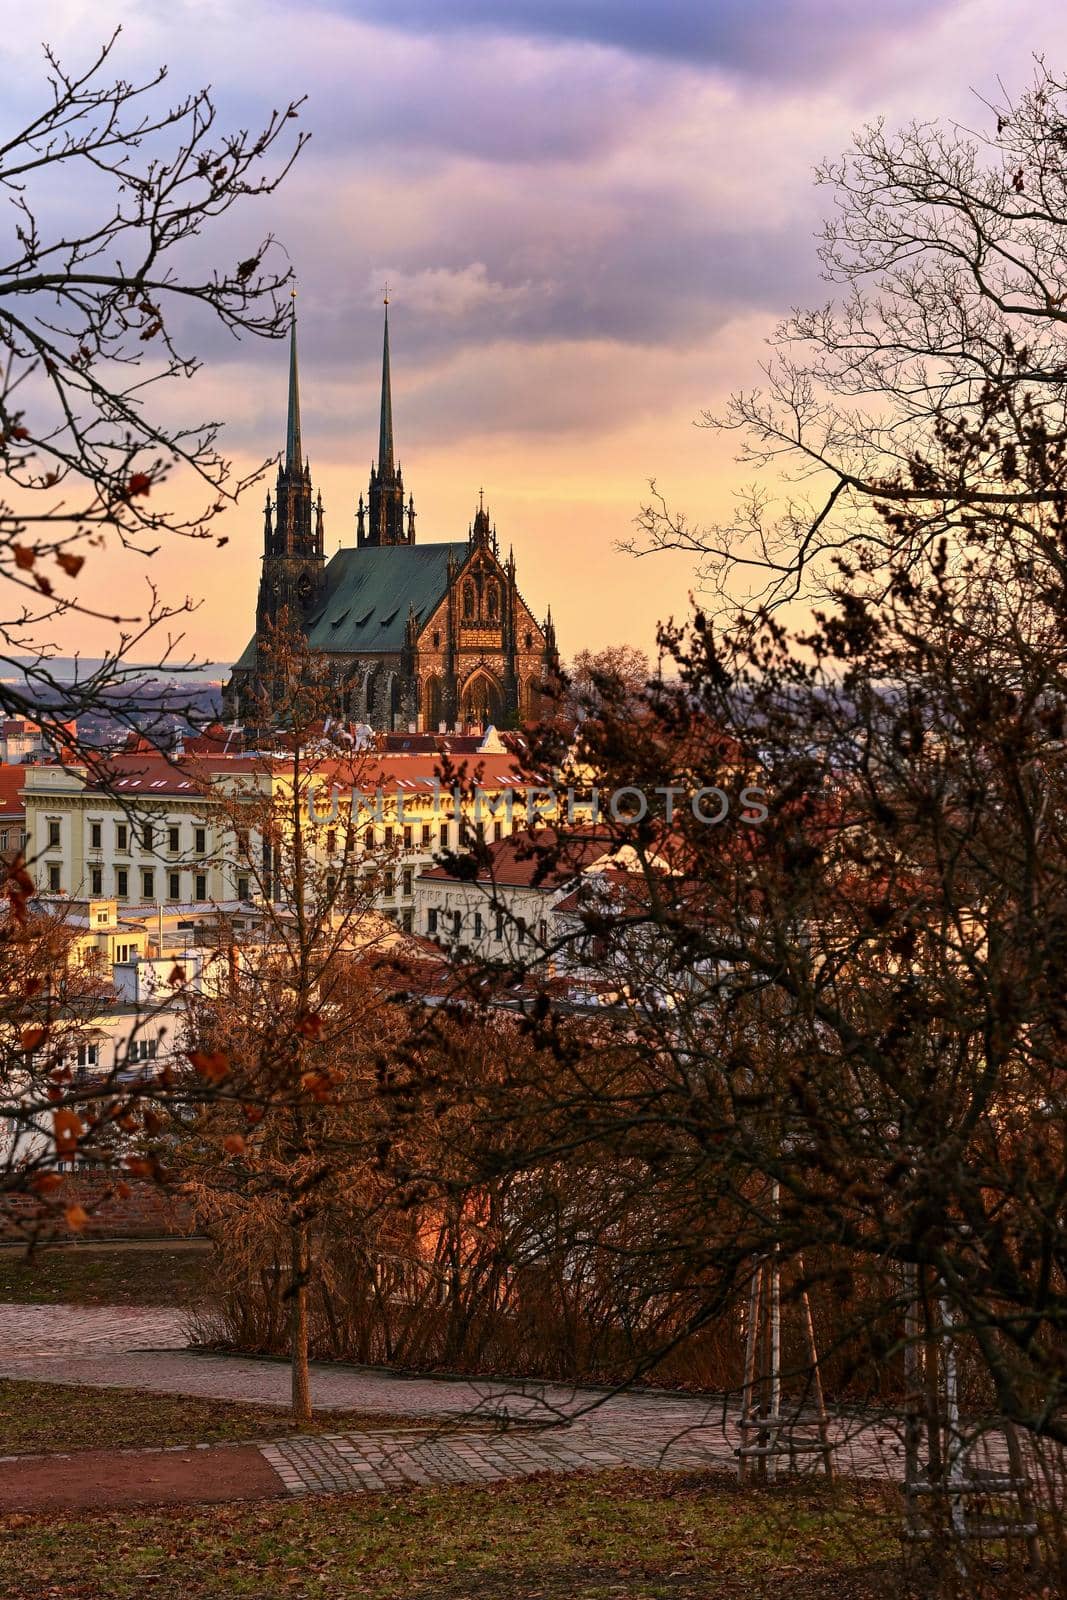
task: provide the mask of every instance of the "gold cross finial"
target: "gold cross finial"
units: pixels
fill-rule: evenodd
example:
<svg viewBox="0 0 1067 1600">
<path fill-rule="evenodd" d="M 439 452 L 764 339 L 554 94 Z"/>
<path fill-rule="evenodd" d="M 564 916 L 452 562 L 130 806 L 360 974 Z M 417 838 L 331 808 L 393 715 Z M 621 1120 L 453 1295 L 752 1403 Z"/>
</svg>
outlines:
<svg viewBox="0 0 1067 1600">
<path fill-rule="evenodd" d="M 484 489 L 480 487 L 479 490 L 479 508 L 480 512 L 484 512 Z"/>
</svg>

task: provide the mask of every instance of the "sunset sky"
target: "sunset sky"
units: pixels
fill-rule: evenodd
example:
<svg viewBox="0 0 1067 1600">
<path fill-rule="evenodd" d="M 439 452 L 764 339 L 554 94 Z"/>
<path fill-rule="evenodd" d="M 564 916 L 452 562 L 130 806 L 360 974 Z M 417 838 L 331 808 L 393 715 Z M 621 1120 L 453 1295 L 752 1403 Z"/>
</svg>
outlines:
<svg viewBox="0 0 1067 1600">
<path fill-rule="evenodd" d="M 832 197 L 812 185 L 813 164 L 846 148 L 852 130 L 875 117 L 989 119 L 974 95 L 1021 88 L 1039 51 L 1055 69 L 1067 65 L 1067 11 L 1042 0 L 468 0 L 99 0 L 48 0 L 6 11 L 0 49 L 5 83 L 17 85 L 18 112 L 40 97 L 43 38 L 73 66 L 121 21 L 120 68 L 131 76 L 167 61 L 172 93 L 213 82 L 224 122 L 251 125 L 276 104 L 305 93 L 310 144 L 279 194 L 226 226 L 219 245 L 235 252 L 269 228 L 283 243 L 298 274 L 304 439 L 326 506 L 328 549 L 353 542 L 353 510 L 375 447 L 383 280 L 391 283 L 394 411 L 399 455 L 416 502 L 419 540 L 463 537 L 482 484 L 504 546 L 514 542 L 521 590 L 540 615 L 551 600 L 562 653 L 624 640 L 650 648 L 657 619 L 685 613 L 693 575 L 686 559 L 619 554 L 651 479 L 696 522 L 720 515 L 743 480 L 727 442 L 693 426 L 701 411 L 757 380 L 763 340 L 789 306 L 824 298 L 812 236 Z M 163 588 L 203 598 L 188 635 L 200 655 L 230 661 L 247 642 L 255 610 L 263 490 L 228 519 L 226 549 L 164 552 L 153 569 Z M 226 419 L 226 447 L 243 467 L 284 443 L 285 353 L 279 346 L 212 333 L 200 346 L 206 364 L 189 406 Z M 96 566 L 96 583 L 141 582 L 127 562 Z"/>
</svg>

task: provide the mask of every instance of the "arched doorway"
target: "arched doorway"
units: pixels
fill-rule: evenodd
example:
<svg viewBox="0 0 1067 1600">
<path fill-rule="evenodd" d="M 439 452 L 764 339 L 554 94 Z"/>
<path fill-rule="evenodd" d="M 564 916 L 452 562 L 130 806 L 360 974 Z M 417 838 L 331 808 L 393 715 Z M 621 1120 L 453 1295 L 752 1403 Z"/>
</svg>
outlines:
<svg viewBox="0 0 1067 1600">
<path fill-rule="evenodd" d="M 465 722 L 486 725 L 490 724 L 497 725 L 503 720 L 503 697 L 499 684 L 486 672 L 480 671 L 475 673 L 465 686 L 461 697 L 461 715 Z"/>
</svg>

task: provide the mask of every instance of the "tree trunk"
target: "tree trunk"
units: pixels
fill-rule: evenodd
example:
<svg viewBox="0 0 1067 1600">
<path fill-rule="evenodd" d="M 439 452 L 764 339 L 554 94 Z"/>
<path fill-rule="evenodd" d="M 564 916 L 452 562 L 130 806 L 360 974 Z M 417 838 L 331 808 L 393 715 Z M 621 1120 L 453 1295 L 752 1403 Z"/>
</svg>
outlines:
<svg viewBox="0 0 1067 1600">
<path fill-rule="evenodd" d="M 308 1359 L 308 1283 L 310 1268 L 306 1222 L 302 1220 L 291 1223 L 290 1342 L 291 1368 L 291 1405 L 293 1420 L 300 1423 L 312 1421 Z"/>
</svg>

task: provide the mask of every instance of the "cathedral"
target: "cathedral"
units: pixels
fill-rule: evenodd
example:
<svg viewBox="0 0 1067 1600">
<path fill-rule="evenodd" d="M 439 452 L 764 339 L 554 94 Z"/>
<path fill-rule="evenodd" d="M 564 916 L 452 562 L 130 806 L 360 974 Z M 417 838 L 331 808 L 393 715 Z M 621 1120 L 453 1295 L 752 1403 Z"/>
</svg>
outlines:
<svg viewBox="0 0 1067 1600">
<path fill-rule="evenodd" d="M 255 635 L 234 667 L 226 698 L 239 719 L 270 696 L 269 639 L 278 627 L 298 630 L 310 648 L 328 660 L 339 717 L 380 730 L 436 731 L 513 724 L 542 714 L 542 689 L 559 667 L 551 613 L 539 624 L 518 589 L 513 553 L 502 561 L 497 536 L 482 497 L 466 537 L 457 541 L 416 543 L 414 497 L 407 496 L 393 436 L 388 310 L 386 299 L 378 456 L 371 468 L 367 497 L 359 496 L 355 545 L 340 549 L 327 561 L 324 551 L 324 509 L 302 449 L 295 313 L 291 329 L 286 447 L 272 500 L 268 493 Z"/>
</svg>

